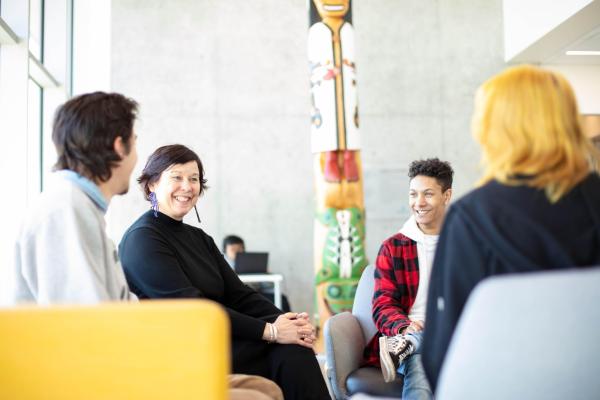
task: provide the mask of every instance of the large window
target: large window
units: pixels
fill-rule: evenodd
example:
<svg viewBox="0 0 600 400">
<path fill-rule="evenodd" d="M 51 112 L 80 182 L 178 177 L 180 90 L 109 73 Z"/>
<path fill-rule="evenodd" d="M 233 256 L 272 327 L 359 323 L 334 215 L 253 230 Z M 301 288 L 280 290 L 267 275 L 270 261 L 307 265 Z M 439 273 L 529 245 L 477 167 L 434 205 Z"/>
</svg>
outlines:
<svg viewBox="0 0 600 400">
<path fill-rule="evenodd" d="M 41 191 L 50 172 L 55 156 L 51 140 L 51 130 L 52 116 L 57 106 L 64 102 L 71 95 L 72 24 L 73 0 L 0 0 L 0 138 L 2 145 L 0 160 L 0 172 L 4 196 L 0 196 L 0 209 L 5 210 L 5 227 L 0 233 L 0 263 L 5 262 L 4 256 L 10 253 L 9 246 L 28 205 Z"/>
<path fill-rule="evenodd" d="M 31 55 L 43 63 L 43 52 L 44 48 L 43 44 L 44 22 L 44 0 L 30 0 L 29 19 L 29 33 L 28 44 Z"/>
<path fill-rule="evenodd" d="M 110 90 L 110 0 L 0 0 L 0 140 L 2 144 L 0 158 L 0 179 L 3 194 L 0 198 L 0 208 L 3 212 L 3 228 L 0 232 L 0 265 L 5 265 L 20 222 L 26 213 L 27 207 L 45 186 L 56 156 L 51 137 L 51 124 L 56 108 L 72 95 L 97 90 Z"/>
<path fill-rule="evenodd" d="M 44 131 L 43 126 L 43 88 L 36 82 L 30 78 L 28 80 L 28 108 L 27 135 L 28 139 L 27 148 L 29 153 L 27 157 L 28 170 L 30 177 L 28 191 L 33 195 L 43 189 L 43 182 L 42 178 L 44 174 L 42 157 L 43 151 L 43 135 Z"/>
<path fill-rule="evenodd" d="M 71 74 L 72 22 L 73 0 L 1 0 L 0 5 L 0 112 L 0 130 L 10 133 L 14 142 L 12 163 L 3 166 L 2 174 L 11 165 L 19 165 L 18 174 L 20 181 L 24 182 L 26 203 L 33 199 L 42 188 L 49 172 L 54 150 L 50 139 L 52 115 L 56 107 L 70 96 L 71 88 Z"/>
</svg>

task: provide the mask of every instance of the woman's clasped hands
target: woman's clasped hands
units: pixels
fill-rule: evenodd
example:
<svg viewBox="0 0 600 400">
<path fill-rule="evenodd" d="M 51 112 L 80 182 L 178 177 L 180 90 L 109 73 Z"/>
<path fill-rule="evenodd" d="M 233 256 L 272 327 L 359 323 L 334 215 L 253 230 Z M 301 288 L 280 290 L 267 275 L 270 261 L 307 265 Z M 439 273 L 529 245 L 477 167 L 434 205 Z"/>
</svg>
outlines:
<svg viewBox="0 0 600 400">
<path fill-rule="evenodd" d="M 297 313 L 289 312 L 279 316 L 273 324 L 275 326 L 277 333 L 276 342 L 282 344 L 297 344 L 309 348 L 313 348 L 313 345 L 316 339 L 314 326 L 310 323 L 307 312 Z"/>
</svg>

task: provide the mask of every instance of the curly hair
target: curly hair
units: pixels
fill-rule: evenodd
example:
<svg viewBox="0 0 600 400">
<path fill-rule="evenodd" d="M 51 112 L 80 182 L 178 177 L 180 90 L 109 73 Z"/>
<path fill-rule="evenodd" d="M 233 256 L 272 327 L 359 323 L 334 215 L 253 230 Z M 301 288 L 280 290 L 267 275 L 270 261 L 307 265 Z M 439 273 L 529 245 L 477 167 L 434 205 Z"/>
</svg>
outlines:
<svg viewBox="0 0 600 400">
<path fill-rule="evenodd" d="M 452 187 L 453 177 L 454 172 L 449 162 L 439 160 L 438 158 L 431 158 L 429 159 L 413 161 L 410 165 L 408 175 L 410 179 L 412 179 L 419 175 L 435 178 L 442 188 L 442 192 L 444 192 Z"/>
</svg>

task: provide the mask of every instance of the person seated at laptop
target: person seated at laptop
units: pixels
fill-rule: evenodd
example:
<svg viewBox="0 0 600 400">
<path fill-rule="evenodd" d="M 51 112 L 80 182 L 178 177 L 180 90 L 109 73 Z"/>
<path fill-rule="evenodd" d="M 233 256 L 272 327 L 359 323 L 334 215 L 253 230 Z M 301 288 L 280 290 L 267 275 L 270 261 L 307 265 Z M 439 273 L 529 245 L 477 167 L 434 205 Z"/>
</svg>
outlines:
<svg viewBox="0 0 600 400">
<path fill-rule="evenodd" d="M 231 267 L 235 270 L 235 262 L 238 253 L 245 252 L 245 245 L 244 241 L 240 236 L 234 235 L 227 235 L 223 240 L 222 245 L 222 249 L 225 259 Z M 274 302 L 274 294 L 272 285 L 266 282 L 263 283 L 259 282 L 252 282 L 246 284 L 268 299 L 272 302 Z M 282 311 L 287 312 L 291 311 L 289 301 L 286 295 L 282 294 L 281 297 L 281 306 Z"/>
<path fill-rule="evenodd" d="M 243 239 L 239 236 L 235 235 L 228 235 L 223 238 L 222 244 L 222 251 L 225 259 L 231 268 L 235 269 L 235 262 L 237 254 L 241 252 L 245 252 L 245 243 Z"/>
<path fill-rule="evenodd" d="M 195 207 L 197 201 L 207 188 L 203 166 L 197 154 L 183 145 L 169 145 L 158 148 L 151 154 L 138 180 L 146 198 L 151 204 L 151 209 L 144 213 L 125 233 L 119 246 L 119 250 L 127 281 L 131 289 L 140 298 L 206 298 L 221 304 L 227 313 L 231 322 L 232 366 L 234 373 L 245 373 L 262 376 L 274 381 L 281 387 L 285 399 L 330 399 L 329 394 L 313 349 L 315 338 L 314 329 L 306 313 L 283 313 L 264 297 L 242 283 L 227 263 L 211 237 L 201 229 L 183 222 L 184 217 Z"/>
</svg>

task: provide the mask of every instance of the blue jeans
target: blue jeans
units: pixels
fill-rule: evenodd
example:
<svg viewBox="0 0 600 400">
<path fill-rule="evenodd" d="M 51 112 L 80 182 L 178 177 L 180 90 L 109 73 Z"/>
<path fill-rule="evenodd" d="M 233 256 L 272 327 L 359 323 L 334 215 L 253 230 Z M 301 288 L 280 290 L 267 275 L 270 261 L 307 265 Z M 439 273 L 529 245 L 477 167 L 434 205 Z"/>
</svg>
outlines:
<svg viewBox="0 0 600 400">
<path fill-rule="evenodd" d="M 415 399 L 422 400 L 429 400 L 433 399 L 433 394 L 427 380 L 421 360 L 420 347 L 422 335 L 422 332 L 418 332 L 405 335 L 405 338 L 415 345 L 415 351 L 399 365 L 398 372 L 404 376 L 404 382 L 402 400 L 411 400 Z"/>
<path fill-rule="evenodd" d="M 420 353 L 420 350 L 423 333 L 421 332 L 415 332 L 413 333 L 409 333 L 404 335 L 405 340 L 406 339 L 412 343 L 414 347 L 413 354 L 418 353 Z"/>
</svg>

